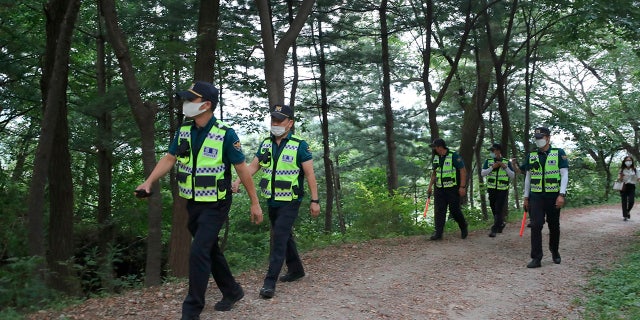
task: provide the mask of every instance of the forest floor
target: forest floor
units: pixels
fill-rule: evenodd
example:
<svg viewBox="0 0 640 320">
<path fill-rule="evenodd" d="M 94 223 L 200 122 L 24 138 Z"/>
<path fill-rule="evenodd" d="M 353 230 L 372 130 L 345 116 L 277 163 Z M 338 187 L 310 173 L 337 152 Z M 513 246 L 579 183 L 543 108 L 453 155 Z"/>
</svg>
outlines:
<svg viewBox="0 0 640 320">
<path fill-rule="evenodd" d="M 512 221 L 496 238 L 489 238 L 487 230 L 478 230 L 470 233 L 467 239 L 461 239 L 458 230 L 444 235 L 443 241 L 429 241 L 427 236 L 377 240 L 356 244 L 345 244 L 307 252 L 302 255 L 307 275 L 298 282 L 278 283 L 275 297 L 267 301 L 258 296 L 264 270 L 257 270 L 238 274 L 236 278 L 244 287 L 245 297 L 228 312 L 215 312 L 212 305 L 222 297 L 212 281 L 207 294 L 207 304 L 200 319 L 566 319 L 581 319 L 581 308 L 577 302 L 584 297 L 584 289 L 593 270 L 611 268 L 628 250 L 630 244 L 637 241 L 640 217 L 632 211 L 632 219 L 624 222 L 618 204 L 574 209 L 563 209 L 561 216 L 560 264 L 554 264 L 548 251 L 548 228 L 543 228 L 545 254 L 541 268 L 528 269 L 530 242 L 530 233 L 528 228 L 523 237 L 519 237 L 520 222 Z M 92 299 L 61 311 L 44 310 L 30 315 L 27 319 L 180 319 L 180 308 L 187 289 L 184 282 L 140 290 L 135 290 L 113 297 Z"/>
</svg>

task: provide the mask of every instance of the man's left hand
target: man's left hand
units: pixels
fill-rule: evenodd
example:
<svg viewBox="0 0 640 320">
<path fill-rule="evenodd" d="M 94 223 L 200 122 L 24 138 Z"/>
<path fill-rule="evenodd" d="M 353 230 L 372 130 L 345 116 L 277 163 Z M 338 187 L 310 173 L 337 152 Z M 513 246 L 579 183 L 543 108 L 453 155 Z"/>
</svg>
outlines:
<svg viewBox="0 0 640 320">
<path fill-rule="evenodd" d="M 559 209 L 563 207 L 565 203 L 565 197 L 559 195 L 556 199 L 556 204 L 555 202 L 556 208 L 558 208 Z"/>
<path fill-rule="evenodd" d="M 320 213 L 320 206 L 318 203 L 312 202 L 310 204 L 310 213 L 313 218 L 318 217 Z"/>
</svg>

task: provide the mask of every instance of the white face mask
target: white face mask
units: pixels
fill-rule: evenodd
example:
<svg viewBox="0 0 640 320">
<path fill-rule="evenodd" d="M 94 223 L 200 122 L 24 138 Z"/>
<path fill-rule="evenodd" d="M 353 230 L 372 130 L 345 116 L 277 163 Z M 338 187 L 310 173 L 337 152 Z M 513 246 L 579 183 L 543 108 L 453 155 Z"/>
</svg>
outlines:
<svg viewBox="0 0 640 320">
<path fill-rule="evenodd" d="M 183 114 L 187 117 L 194 117 L 206 111 L 207 110 L 200 110 L 200 108 L 205 102 L 194 102 L 184 101 L 182 106 L 183 110 Z"/>
<path fill-rule="evenodd" d="M 535 142 L 537 147 L 540 148 L 544 147 L 547 143 L 547 140 L 544 138 L 540 139 L 536 139 L 536 141 Z"/>
<path fill-rule="evenodd" d="M 492 159 L 495 159 L 496 157 L 495 153 L 491 152 L 490 154 L 490 158 Z"/>
<path fill-rule="evenodd" d="M 632 161 L 625 161 L 625 165 L 628 167 L 631 167 L 632 165 Z"/>
<path fill-rule="evenodd" d="M 286 128 L 281 126 L 273 126 L 272 124 L 271 128 L 271 132 L 275 137 L 279 137 L 285 134 L 286 130 Z"/>
</svg>

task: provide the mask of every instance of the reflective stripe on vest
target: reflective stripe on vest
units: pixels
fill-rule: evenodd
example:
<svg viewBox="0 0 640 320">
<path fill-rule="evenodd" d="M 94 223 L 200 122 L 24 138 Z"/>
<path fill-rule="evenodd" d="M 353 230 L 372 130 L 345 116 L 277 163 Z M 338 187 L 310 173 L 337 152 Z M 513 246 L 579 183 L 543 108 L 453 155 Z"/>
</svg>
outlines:
<svg viewBox="0 0 640 320">
<path fill-rule="evenodd" d="M 506 190 L 509 188 L 509 178 L 505 169 L 500 167 L 496 170 L 495 168 L 487 177 L 487 189 Z M 488 165 L 490 168 L 495 162 L 494 159 L 487 159 Z"/>
<path fill-rule="evenodd" d="M 191 125 L 184 125 L 180 127 L 179 138 L 181 142 L 184 138 L 189 144 L 189 157 L 177 157 L 178 161 L 178 171 L 177 175 L 179 195 L 184 198 L 202 202 L 215 202 L 219 199 L 224 199 L 227 191 L 226 184 L 224 180 L 224 174 L 227 168 L 222 159 L 222 154 L 224 138 L 227 126 L 217 120 L 208 133 L 197 155 L 197 158 L 194 158 L 194 150 L 191 146 Z M 193 165 L 197 163 L 197 167 L 194 172 Z M 190 161 L 194 159 L 197 161 Z"/>
<path fill-rule="evenodd" d="M 444 158 L 444 163 L 440 167 L 440 158 L 437 154 L 433 160 L 433 169 L 436 170 L 436 181 L 435 186 L 439 188 L 445 188 L 452 187 L 457 185 L 457 178 L 456 169 L 453 165 L 453 152 L 448 151 Z"/>
<path fill-rule="evenodd" d="M 549 150 L 544 167 L 544 171 L 542 170 L 542 166 L 539 162 L 538 153 L 537 151 L 531 152 L 529 156 L 529 162 L 530 166 L 529 168 L 531 177 L 530 184 L 530 191 L 535 193 L 548 192 L 559 192 L 560 188 L 560 179 L 559 156 L 558 149 L 553 148 Z"/>
<path fill-rule="evenodd" d="M 300 169 L 297 164 L 297 153 L 301 139 L 293 135 L 286 143 L 277 161 L 271 159 L 270 163 L 266 164 L 262 166 L 262 180 L 260 184 L 262 195 L 266 198 L 272 198 L 278 201 L 291 201 L 298 198 L 299 180 Z M 269 137 L 263 141 L 261 148 L 264 151 L 268 150 L 274 155 L 273 148 L 274 145 Z"/>
</svg>

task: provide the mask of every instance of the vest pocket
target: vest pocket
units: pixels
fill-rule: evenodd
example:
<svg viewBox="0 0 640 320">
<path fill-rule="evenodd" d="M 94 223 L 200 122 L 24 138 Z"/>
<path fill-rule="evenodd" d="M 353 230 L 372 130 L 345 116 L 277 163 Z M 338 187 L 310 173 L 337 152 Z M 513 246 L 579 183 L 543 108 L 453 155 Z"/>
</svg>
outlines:
<svg viewBox="0 0 640 320">
<path fill-rule="evenodd" d="M 268 186 L 269 182 L 269 180 L 265 178 L 264 178 L 260 180 L 259 185 L 260 188 L 264 189 Z"/>
<path fill-rule="evenodd" d="M 531 179 L 531 184 L 532 184 L 536 185 L 540 183 L 541 179 Z"/>
<path fill-rule="evenodd" d="M 216 185 L 216 177 L 214 176 L 196 176 L 195 178 L 194 185 L 197 187 L 215 187 Z"/>
<path fill-rule="evenodd" d="M 179 182 L 184 183 L 186 182 L 187 178 L 189 175 L 188 173 L 181 172 L 177 172 L 176 176 L 176 180 Z"/>
<path fill-rule="evenodd" d="M 273 184 L 276 188 L 283 189 L 287 189 L 291 188 L 292 183 L 289 181 L 281 181 L 276 180 Z"/>
<path fill-rule="evenodd" d="M 558 183 L 558 179 L 556 178 L 546 178 L 545 181 L 547 183 Z"/>
<path fill-rule="evenodd" d="M 219 179 L 221 180 L 217 180 L 217 186 L 218 192 L 223 192 L 227 190 L 228 188 L 228 184 L 226 180 L 224 179 Z"/>
</svg>

